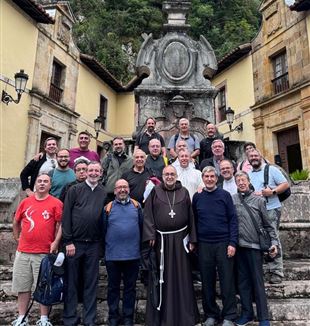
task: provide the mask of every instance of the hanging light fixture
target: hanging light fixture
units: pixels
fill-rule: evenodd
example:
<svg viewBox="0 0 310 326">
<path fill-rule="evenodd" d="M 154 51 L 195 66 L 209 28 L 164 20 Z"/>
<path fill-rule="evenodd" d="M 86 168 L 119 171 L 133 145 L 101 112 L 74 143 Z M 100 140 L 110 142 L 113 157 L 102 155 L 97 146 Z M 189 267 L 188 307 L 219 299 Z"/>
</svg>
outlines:
<svg viewBox="0 0 310 326">
<path fill-rule="evenodd" d="M 19 72 L 14 75 L 15 81 L 15 89 L 17 93 L 17 98 L 15 101 L 12 96 L 7 93 L 7 92 L 3 90 L 2 93 L 2 102 L 8 105 L 11 102 L 13 102 L 17 104 L 20 102 L 21 97 L 25 90 L 28 79 L 29 78 L 27 74 L 21 69 L 20 72 Z"/>
</svg>

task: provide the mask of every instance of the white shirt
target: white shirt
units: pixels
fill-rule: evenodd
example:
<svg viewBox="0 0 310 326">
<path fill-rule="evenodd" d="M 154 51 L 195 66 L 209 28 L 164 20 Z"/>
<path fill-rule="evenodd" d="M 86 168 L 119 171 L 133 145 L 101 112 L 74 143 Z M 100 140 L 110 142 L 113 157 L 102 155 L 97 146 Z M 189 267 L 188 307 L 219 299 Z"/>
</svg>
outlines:
<svg viewBox="0 0 310 326">
<path fill-rule="evenodd" d="M 225 180 L 224 178 L 223 185 L 223 189 L 227 191 L 232 195 L 236 194 L 237 192 L 237 188 L 234 177 L 233 177 L 229 180 Z"/>
<path fill-rule="evenodd" d="M 202 179 L 202 175 L 200 171 L 191 167 L 183 168 L 179 165 L 179 166 L 175 167 L 177 171 L 178 177 L 178 179 L 182 184 L 189 192 L 189 194 L 191 199 L 191 201 L 193 196 L 197 191 L 199 187 L 203 188 L 204 186 Z"/>
<path fill-rule="evenodd" d="M 56 158 L 57 157 L 53 158 L 46 156 L 46 160 L 42 165 L 40 168 L 39 173 L 39 174 L 43 173 L 47 173 L 57 167 L 57 162 Z"/>
</svg>

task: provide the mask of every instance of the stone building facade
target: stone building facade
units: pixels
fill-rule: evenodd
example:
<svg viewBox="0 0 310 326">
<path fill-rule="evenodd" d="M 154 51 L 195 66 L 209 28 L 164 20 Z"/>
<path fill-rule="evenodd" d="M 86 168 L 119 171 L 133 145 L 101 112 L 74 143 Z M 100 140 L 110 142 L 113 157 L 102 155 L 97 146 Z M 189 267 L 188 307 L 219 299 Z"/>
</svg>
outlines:
<svg viewBox="0 0 310 326">
<path fill-rule="evenodd" d="M 252 43 L 253 72 L 255 103 L 252 107 L 256 140 L 257 145 L 271 162 L 278 154 L 283 166 L 290 173 L 297 169 L 310 168 L 310 55 L 309 51 L 310 33 L 309 1 L 295 1 L 294 5 L 290 7 L 281 0 L 264 0 L 261 5 L 260 10 L 263 19 L 260 31 Z"/>
</svg>

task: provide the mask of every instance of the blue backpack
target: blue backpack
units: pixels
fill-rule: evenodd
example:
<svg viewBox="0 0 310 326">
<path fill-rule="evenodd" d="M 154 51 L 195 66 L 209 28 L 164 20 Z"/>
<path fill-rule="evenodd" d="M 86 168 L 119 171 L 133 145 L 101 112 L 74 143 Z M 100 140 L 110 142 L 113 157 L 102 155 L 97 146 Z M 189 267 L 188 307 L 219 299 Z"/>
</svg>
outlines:
<svg viewBox="0 0 310 326">
<path fill-rule="evenodd" d="M 35 300 L 36 301 L 43 305 L 48 306 L 56 305 L 63 302 L 64 280 L 64 268 L 55 266 L 54 263 L 57 257 L 57 254 L 48 254 L 42 259 L 39 272 L 36 286 L 31 303 L 30 304 L 25 315 L 21 321 L 24 322 L 30 311 Z M 50 306 L 49 314 L 52 308 Z"/>
<path fill-rule="evenodd" d="M 54 305 L 63 302 L 63 297 L 64 271 L 62 267 L 57 267 L 53 265 L 57 257 L 57 254 L 48 254 L 42 259 L 37 283 L 36 288 L 33 294 L 33 299 L 38 302 L 46 306 Z"/>
</svg>

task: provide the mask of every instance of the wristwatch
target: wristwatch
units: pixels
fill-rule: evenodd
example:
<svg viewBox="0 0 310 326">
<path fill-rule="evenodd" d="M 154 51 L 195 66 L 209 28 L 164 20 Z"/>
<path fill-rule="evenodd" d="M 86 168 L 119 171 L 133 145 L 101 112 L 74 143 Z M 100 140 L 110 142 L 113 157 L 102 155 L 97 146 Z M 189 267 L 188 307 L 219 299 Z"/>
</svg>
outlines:
<svg viewBox="0 0 310 326">
<path fill-rule="evenodd" d="M 277 195 L 277 193 L 275 189 L 274 189 L 272 193 L 273 195 Z"/>
</svg>

